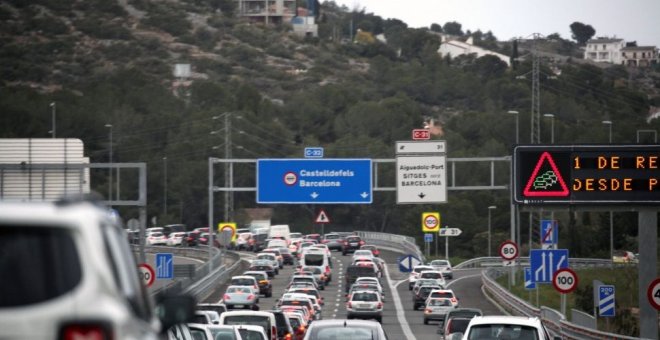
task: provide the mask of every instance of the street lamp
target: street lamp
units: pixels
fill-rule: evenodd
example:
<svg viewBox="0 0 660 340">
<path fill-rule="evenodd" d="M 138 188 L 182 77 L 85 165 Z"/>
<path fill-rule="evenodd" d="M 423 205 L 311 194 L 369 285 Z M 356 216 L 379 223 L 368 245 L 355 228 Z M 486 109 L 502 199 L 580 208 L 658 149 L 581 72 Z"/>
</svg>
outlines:
<svg viewBox="0 0 660 340">
<path fill-rule="evenodd" d="M 609 211 L 610 233 L 610 258 L 612 261 L 613 257 L 614 248 L 613 243 L 613 212 Z M 608 126 L 609 134 L 609 142 L 611 145 L 612 141 L 612 124 L 613 124 L 611 120 L 605 120 L 601 123 Z"/>
<path fill-rule="evenodd" d="M 164 216 L 167 216 L 167 157 L 163 157 L 164 175 L 164 196 L 163 200 L 164 210 Z"/>
<path fill-rule="evenodd" d="M 516 144 L 520 143 L 519 142 L 519 112 L 517 111 L 511 110 L 506 113 L 511 114 L 512 114 L 516 116 Z"/>
<path fill-rule="evenodd" d="M 609 142 L 611 145 L 612 141 L 612 121 L 608 120 L 606 120 L 602 121 L 602 124 L 607 125 L 608 125 L 609 133 Z"/>
<path fill-rule="evenodd" d="M 491 255 L 491 211 L 494 209 L 496 209 L 496 206 L 489 206 L 488 209 L 488 257 L 492 256 Z"/>
<path fill-rule="evenodd" d="M 547 118 L 550 118 L 551 122 L 551 144 L 554 144 L 554 114 L 547 113 L 547 114 L 542 115 Z"/>
<path fill-rule="evenodd" d="M 56 138 L 56 104 L 55 102 L 51 102 L 49 106 L 51 107 L 52 123 L 52 128 L 51 132 L 52 134 L 52 138 Z"/>
<path fill-rule="evenodd" d="M 113 125 L 111 124 L 105 124 L 105 127 L 109 128 L 109 163 L 113 164 Z M 109 201 L 113 200 L 112 199 L 112 181 L 113 183 L 112 176 L 113 170 L 114 169 L 110 168 L 109 181 Z"/>
</svg>

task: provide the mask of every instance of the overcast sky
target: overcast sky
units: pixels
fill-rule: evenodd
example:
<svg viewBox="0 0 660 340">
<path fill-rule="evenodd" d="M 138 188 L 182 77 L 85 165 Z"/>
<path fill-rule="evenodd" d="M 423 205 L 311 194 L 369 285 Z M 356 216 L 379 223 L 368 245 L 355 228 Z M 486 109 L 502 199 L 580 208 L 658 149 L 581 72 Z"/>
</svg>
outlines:
<svg viewBox="0 0 660 340">
<path fill-rule="evenodd" d="M 638 45 L 654 45 L 660 48 L 660 0 L 478 0 L 334 0 L 338 5 L 346 5 L 349 9 L 358 8 L 366 8 L 366 12 L 386 18 L 398 18 L 412 27 L 429 27 L 431 23 L 443 24 L 450 21 L 456 21 L 462 24 L 463 31 L 480 29 L 484 32 L 491 31 L 500 40 L 508 40 L 514 37 L 527 37 L 534 33 L 549 34 L 558 33 L 565 39 L 571 39 L 570 24 L 577 21 L 590 25 L 596 30 L 596 36 L 615 36 L 626 41 L 637 41 Z"/>
</svg>

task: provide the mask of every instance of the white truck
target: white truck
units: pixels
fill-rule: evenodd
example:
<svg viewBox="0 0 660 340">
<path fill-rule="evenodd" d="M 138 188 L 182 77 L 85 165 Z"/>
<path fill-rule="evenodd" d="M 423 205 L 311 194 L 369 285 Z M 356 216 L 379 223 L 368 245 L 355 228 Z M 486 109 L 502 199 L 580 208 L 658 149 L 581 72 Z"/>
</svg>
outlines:
<svg viewBox="0 0 660 340">
<path fill-rule="evenodd" d="M 281 238 L 287 241 L 287 245 L 290 240 L 290 230 L 289 225 L 274 225 L 270 226 L 269 234 L 268 238 L 272 239 L 275 238 Z"/>
</svg>

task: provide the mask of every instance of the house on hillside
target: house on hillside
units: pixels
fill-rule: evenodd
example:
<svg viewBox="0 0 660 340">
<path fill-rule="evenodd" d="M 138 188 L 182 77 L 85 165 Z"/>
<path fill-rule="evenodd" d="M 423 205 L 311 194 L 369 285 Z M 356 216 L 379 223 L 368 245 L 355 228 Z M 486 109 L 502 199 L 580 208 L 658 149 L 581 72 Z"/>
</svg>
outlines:
<svg viewBox="0 0 660 340">
<path fill-rule="evenodd" d="M 296 0 L 235 0 L 237 3 L 237 11 L 239 16 L 249 18 L 256 22 L 261 22 L 267 24 L 278 24 L 290 22 L 293 17 L 296 16 Z"/>
<path fill-rule="evenodd" d="M 629 46 L 621 49 L 621 54 L 622 60 L 621 64 L 626 66 L 641 67 L 648 67 L 658 63 L 658 49 L 654 46 Z"/>
<path fill-rule="evenodd" d="M 610 63 L 620 65 L 622 61 L 621 50 L 627 45 L 623 39 L 598 37 L 600 38 L 592 39 L 587 42 L 586 48 L 584 54 L 584 59 L 593 61 Z"/>
<path fill-rule="evenodd" d="M 469 37 L 465 42 L 459 40 L 446 38 L 444 35 L 441 39 L 441 44 L 437 52 L 443 57 L 448 56 L 452 58 L 462 55 L 476 54 L 477 57 L 482 57 L 486 55 L 492 55 L 497 57 L 508 65 L 510 67 L 510 57 L 505 55 L 482 48 L 473 44 L 473 38 Z"/>
</svg>

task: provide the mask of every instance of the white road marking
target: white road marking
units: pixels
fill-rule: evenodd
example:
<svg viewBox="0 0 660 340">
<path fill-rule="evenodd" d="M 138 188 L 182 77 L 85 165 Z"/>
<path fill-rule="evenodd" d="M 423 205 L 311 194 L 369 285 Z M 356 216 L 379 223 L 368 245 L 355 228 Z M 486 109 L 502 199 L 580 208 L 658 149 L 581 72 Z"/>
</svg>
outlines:
<svg viewBox="0 0 660 340">
<path fill-rule="evenodd" d="M 389 272 L 386 265 L 385 267 L 384 265 L 385 273 L 392 296 L 392 299 L 394 302 L 397 314 L 397 318 L 402 329 L 406 339 L 416 339 L 405 317 L 405 312 L 402 304 L 397 290 L 390 279 Z M 402 281 L 397 284 L 399 284 L 404 281 Z"/>
<path fill-rule="evenodd" d="M 466 276 L 459 278 L 453 280 L 444 287 L 447 288 L 448 288 L 453 284 L 461 280 L 476 277 L 480 277 L 483 275 L 479 274 L 474 274 L 472 275 Z"/>
</svg>

